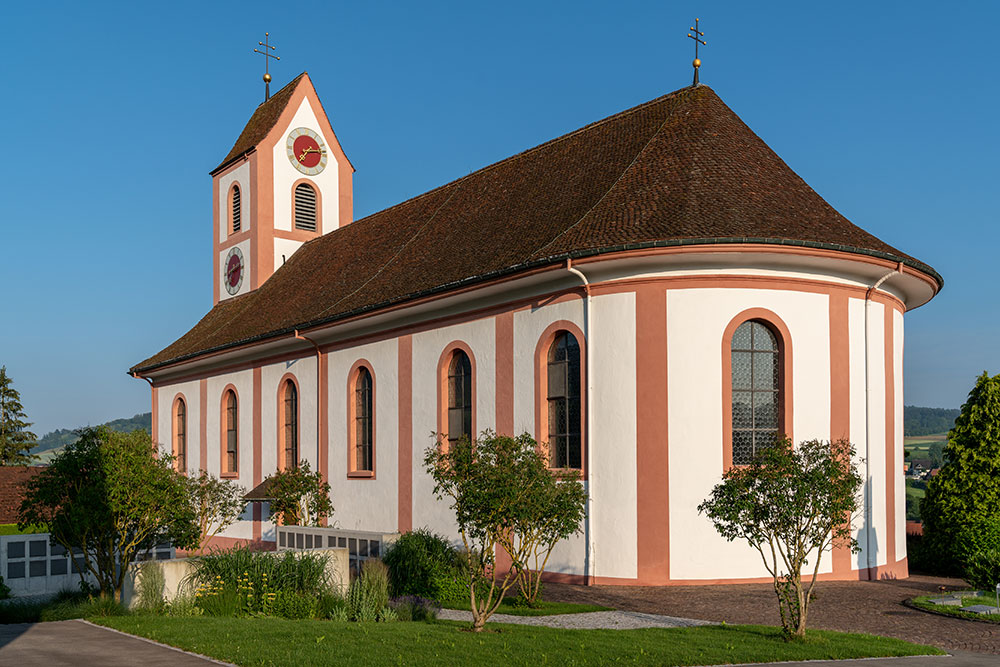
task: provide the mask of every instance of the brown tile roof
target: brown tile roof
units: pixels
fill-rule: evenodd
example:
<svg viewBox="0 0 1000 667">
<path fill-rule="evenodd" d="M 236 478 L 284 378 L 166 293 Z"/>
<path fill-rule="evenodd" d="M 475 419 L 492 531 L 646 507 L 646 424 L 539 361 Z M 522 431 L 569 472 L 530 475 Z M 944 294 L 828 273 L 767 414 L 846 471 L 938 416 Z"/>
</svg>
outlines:
<svg viewBox="0 0 1000 667">
<path fill-rule="evenodd" d="M 258 106 L 230 151 L 220 164 L 209 173 L 214 173 L 251 151 L 263 140 L 274 126 L 290 100 L 298 83 L 307 74 L 303 72 L 287 84 L 273 96 Z"/>
<path fill-rule="evenodd" d="M 605 251 L 654 246 L 743 242 L 835 248 L 904 262 L 941 280 L 933 270 L 849 222 L 809 187 L 706 86 L 682 89 L 589 125 L 339 229 L 304 245 L 255 292 L 221 302 L 182 338 L 132 369 L 140 372 L 238 344 L 252 342 L 490 278 Z"/>
<path fill-rule="evenodd" d="M 43 466 L 0 466 L 0 524 L 6 524 L 17 523 L 20 506 L 25 493 L 24 484 L 46 468 Z"/>
</svg>

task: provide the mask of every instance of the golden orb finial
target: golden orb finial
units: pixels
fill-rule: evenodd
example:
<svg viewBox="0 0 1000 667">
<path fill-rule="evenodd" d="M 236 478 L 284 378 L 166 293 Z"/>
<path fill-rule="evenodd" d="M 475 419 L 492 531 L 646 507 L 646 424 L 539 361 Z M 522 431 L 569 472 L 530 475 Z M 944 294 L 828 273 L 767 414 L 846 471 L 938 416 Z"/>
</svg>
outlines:
<svg viewBox="0 0 1000 667">
<path fill-rule="evenodd" d="M 696 68 L 698 68 L 702 65 L 700 59 L 696 58 L 692 61 L 692 65 Z"/>
<path fill-rule="evenodd" d="M 695 26 L 688 28 L 692 31 L 686 35 L 695 42 L 695 57 L 692 63 L 694 69 L 693 86 L 699 86 L 699 69 L 701 65 L 701 61 L 698 56 L 698 49 L 699 45 L 708 45 L 704 38 L 704 32 L 700 31 L 699 20 L 701 19 L 695 18 Z"/>
<path fill-rule="evenodd" d="M 272 79 L 271 75 L 269 73 L 265 73 L 263 76 L 263 80 L 265 83 L 269 83 Z"/>
</svg>

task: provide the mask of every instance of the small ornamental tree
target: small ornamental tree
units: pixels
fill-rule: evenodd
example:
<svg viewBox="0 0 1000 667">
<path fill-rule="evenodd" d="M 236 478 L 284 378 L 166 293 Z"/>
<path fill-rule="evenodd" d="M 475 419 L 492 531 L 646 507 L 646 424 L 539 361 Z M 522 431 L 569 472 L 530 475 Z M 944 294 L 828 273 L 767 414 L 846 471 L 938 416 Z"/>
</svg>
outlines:
<svg viewBox="0 0 1000 667">
<path fill-rule="evenodd" d="M 729 541 L 744 539 L 760 554 L 766 569 L 772 577 L 786 638 L 804 638 L 809 606 L 822 555 L 835 543 L 848 545 L 855 553 L 859 548 L 851 533 L 850 519 L 860 506 L 858 493 L 863 480 L 858 470 L 854 446 L 844 440 L 828 443 L 815 440 L 801 443 L 797 448 L 786 438 L 758 452 L 749 465 L 731 467 L 723 476 L 723 482 L 714 487 L 709 498 L 699 505 L 699 512 L 707 515 L 719 533 Z M 811 564 L 811 573 L 807 572 L 808 583 L 803 583 L 803 569 Z"/>
<path fill-rule="evenodd" d="M 135 556 L 159 543 L 168 542 L 181 549 L 197 545 L 198 527 L 184 478 L 174 470 L 172 456 L 157 457 L 148 432 L 138 430 L 131 433 L 114 432 L 105 427 L 80 429 L 79 440 L 69 445 L 39 474 L 27 482 L 25 496 L 20 508 L 18 524 L 21 529 L 38 524 L 46 525 L 52 541 L 61 545 L 70 555 L 84 583 L 87 572 L 95 577 L 103 597 L 112 597 L 120 603 L 122 585 Z"/>
<path fill-rule="evenodd" d="M 334 511 L 330 496 L 331 486 L 323 480 L 320 471 L 312 472 L 308 461 L 303 461 L 296 467 L 277 472 L 269 477 L 268 494 L 270 498 L 270 517 L 272 521 L 279 517 L 283 525 L 317 526 Z"/>
<path fill-rule="evenodd" d="M 1000 514 L 1000 375 L 990 376 L 984 372 L 976 381 L 949 435 L 944 454 L 945 462 L 939 473 L 929 480 L 925 497 L 919 505 L 923 523 L 923 543 L 937 566 L 947 572 L 964 573 L 969 559 L 981 549 L 995 548 L 993 535 L 998 532 L 994 518 Z M 1000 583 L 994 580 L 990 587 Z"/>
<path fill-rule="evenodd" d="M 198 476 L 187 477 L 188 494 L 199 528 L 199 537 L 196 549 L 201 551 L 210 540 L 235 522 L 245 510 L 247 503 L 244 499 L 247 490 L 232 480 L 218 478 L 202 470 Z"/>
<path fill-rule="evenodd" d="M 32 425 L 27 420 L 20 399 L 19 392 L 12 387 L 12 381 L 6 372 L 6 366 L 1 366 L 0 371 L 0 466 L 10 466 L 29 465 L 37 458 L 28 452 L 36 443 L 37 439 L 34 433 L 27 429 Z"/>
</svg>

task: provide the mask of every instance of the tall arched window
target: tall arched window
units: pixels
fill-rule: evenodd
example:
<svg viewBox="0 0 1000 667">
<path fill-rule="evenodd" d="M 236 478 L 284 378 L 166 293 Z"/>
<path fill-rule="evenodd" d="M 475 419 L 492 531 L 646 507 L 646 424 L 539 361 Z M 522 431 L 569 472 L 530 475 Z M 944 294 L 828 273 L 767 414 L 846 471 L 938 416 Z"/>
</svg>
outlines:
<svg viewBox="0 0 1000 667">
<path fill-rule="evenodd" d="M 241 191 L 238 185 L 234 184 L 232 188 L 230 205 L 231 233 L 235 234 L 241 230 Z"/>
<path fill-rule="evenodd" d="M 747 465 L 758 451 L 775 443 L 781 429 L 781 412 L 783 401 L 782 379 L 783 375 L 781 351 L 779 341 L 771 327 L 759 320 L 749 320 L 740 324 L 733 334 L 731 343 L 732 465 Z"/>
<path fill-rule="evenodd" d="M 465 437 L 472 438 L 472 366 L 468 356 L 463 350 L 455 350 L 448 367 L 447 386 L 448 409 L 447 414 L 447 435 L 449 443 L 454 443 Z"/>
<path fill-rule="evenodd" d="M 294 223 L 295 229 L 310 231 L 316 231 L 317 227 L 317 194 L 315 189 L 307 183 L 301 183 L 295 187 L 294 194 Z"/>
<path fill-rule="evenodd" d="M 548 437 L 550 465 L 555 468 L 571 468 L 580 469 L 582 465 L 581 428 L 581 382 L 580 347 L 576 338 L 570 332 L 558 333 L 549 348 L 547 356 L 547 379 Z"/>
<path fill-rule="evenodd" d="M 298 401 L 296 384 L 291 380 L 287 380 L 284 385 L 283 406 L 283 430 L 284 468 L 289 469 L 297 467 L 299 455 Z"/>
<path fill-rule="evenodd" d="M 362 365 L 358 370 L 354 391 L 354 449 L 355 447 L 353 472 L 373 472 L 373 384 L 371 372 Z"/>
<path fill-rule="evenodd" d="M 229 390 L 226 395 L 224 420 L 225 426 L 225 473 L 238 474 L 238 405 L 235 391 Z"/>
<path fill-rule="evenodd" d="M 175 404 L 174 425 L 174 442 L 173 453 L 175 457 L 175 469 L 182 473 L 186 471 L 186 405 L 183 397 L 178 397 Z"/>
</svg>

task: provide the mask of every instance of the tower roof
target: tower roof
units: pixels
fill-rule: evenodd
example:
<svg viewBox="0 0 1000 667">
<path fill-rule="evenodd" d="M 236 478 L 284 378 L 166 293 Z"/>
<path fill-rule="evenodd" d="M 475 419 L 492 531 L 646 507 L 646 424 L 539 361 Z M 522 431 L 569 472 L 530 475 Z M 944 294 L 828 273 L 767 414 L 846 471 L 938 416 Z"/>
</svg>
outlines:
<svg viewBox="0 0 1000 667">
<path fill-rule="evenodd" d="M 849 222 L 807 185 L 706 86 L 687 87 L 619 113 L 487 167 L 306 243 L 256 291 L 218 303 L 193 329 L 165 349 L 132 369 L 140 372 L 234 346 L 265 340 L 426 296 L 560 262 L 615 251 L 679 245 L 752 244 L 823 248 L 902 262 L 942 283 L 936 271 Z M 239 155 L 243 134 L 227 160 Z M 277 105 L 288 86 L 269 100 Z M 267 103 L 257 109 L 264 124 Z"/>
</svg>

